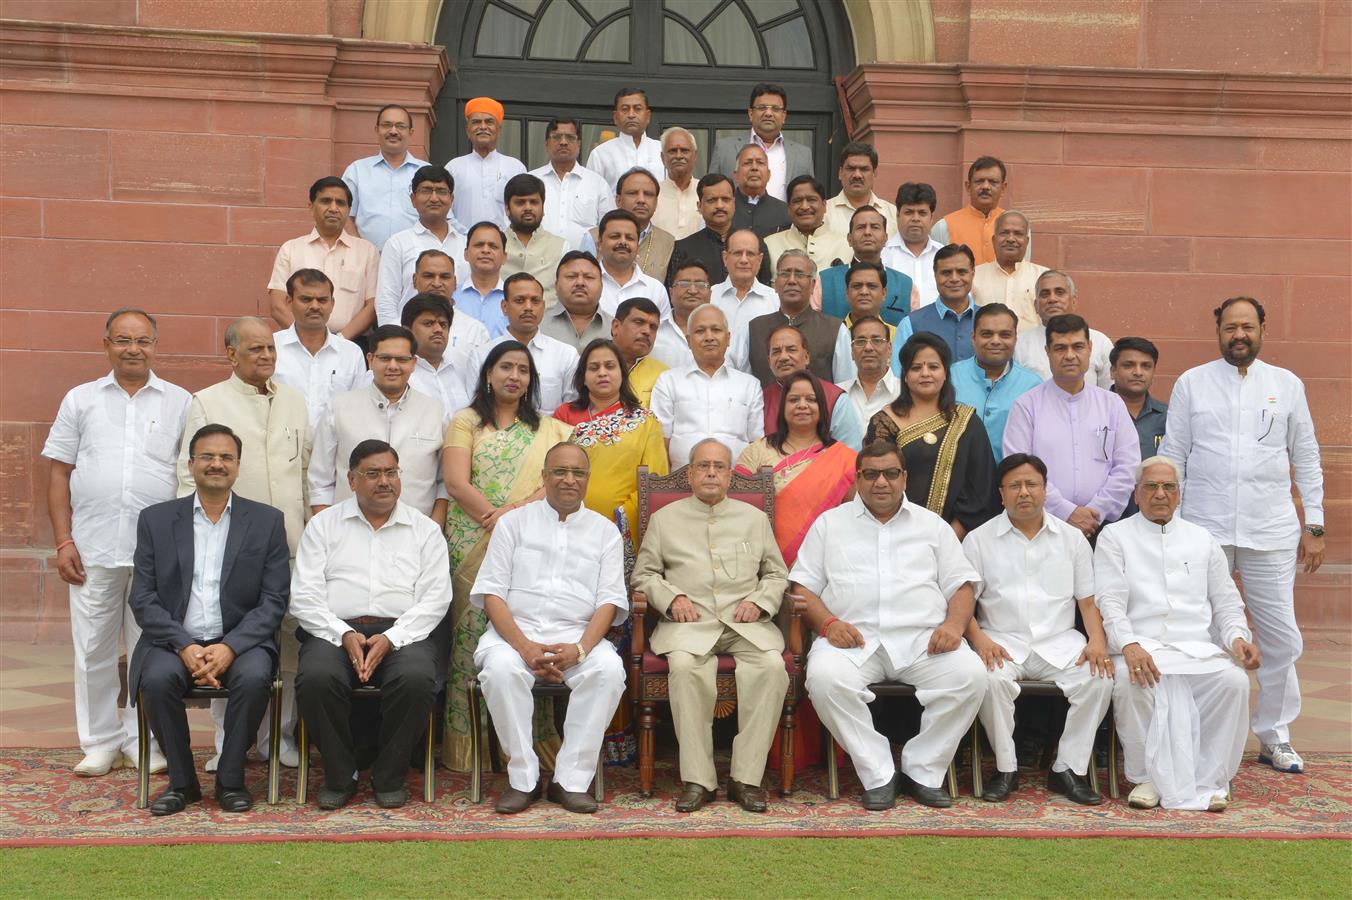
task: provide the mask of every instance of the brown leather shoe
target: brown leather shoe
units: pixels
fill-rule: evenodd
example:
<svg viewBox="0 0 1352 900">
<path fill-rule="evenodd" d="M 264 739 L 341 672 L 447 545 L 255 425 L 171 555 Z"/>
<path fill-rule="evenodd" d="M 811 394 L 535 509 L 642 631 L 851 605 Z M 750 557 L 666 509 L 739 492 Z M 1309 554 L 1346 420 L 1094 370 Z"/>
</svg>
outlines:
<svg viewBox="0 0 1352 900">
<path fill-rule="evenodd" d="M 572 792 L 564 790 L 558 783 L 551 780 L 548 787 L 547 796 L 550 801 L 560 805 L 569 812 L 583 814 L 592 814 L 598 810 L 598 803 L 591 794 L 584 792 Z"/>
<path fill-rule="evenodd" d="M 527 792 L 518 790 L 509 785 L 499 797 L 495 807 L 496 812 L 503 814 L 515 814 L 525 811 L 536 800 L 540 797 L 540 791 L 538 785 L 533 791 Z"/>
<path fill-rule="evenodd" d="M 729 780 L 727 790 L 728 798 L 732 801 L 739 803 L 745 811 L 757 813 L 765 813 L 768 807 L 766 792 L 760 787 Z"/>
<path fill-rule="evenodd" d="M 685 784 L 684 792 L 676 799 L 675 808 L 677 812 L 686 813 L 693 812 L 716 799 L 716 791 L 707 790 L 697 783 L 690 782 Z"/>
</svg>

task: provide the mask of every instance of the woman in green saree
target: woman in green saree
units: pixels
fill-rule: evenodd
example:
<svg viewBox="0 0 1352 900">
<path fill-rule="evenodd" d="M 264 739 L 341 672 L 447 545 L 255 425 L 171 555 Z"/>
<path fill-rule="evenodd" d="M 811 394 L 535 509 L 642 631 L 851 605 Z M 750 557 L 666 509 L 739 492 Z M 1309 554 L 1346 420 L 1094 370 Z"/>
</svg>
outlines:
<svg viewBox="0 0 1352 900">
<path fill-rule="evenodd" d="M 542 470 L 545 454 L 551 446 L 570 437 L 571 427 L 537 412 L 540 378 L 526 346 L 510 339 L 492 347 L 479 371 L 471 405 L 455 414 L 446 434 L 443 455 L 443 479 L 451 500 L 445 528 L 452 568 L 453 600 L 451 609 L 447 723 L 442 750 L 443 763 L 455 772 L 470 769 L 470 725 L 467 686 L 475 671 L 472 655 L 488 623 L 484 612 L 471 606 L 468 599 L 494 526 L 505 512 L 543 496 Z M 535 721 L 536 749 L 545 767 L 551 767 L 560 741 L 553 720 L 552 703 L 538 703 Z"/>
</svg>

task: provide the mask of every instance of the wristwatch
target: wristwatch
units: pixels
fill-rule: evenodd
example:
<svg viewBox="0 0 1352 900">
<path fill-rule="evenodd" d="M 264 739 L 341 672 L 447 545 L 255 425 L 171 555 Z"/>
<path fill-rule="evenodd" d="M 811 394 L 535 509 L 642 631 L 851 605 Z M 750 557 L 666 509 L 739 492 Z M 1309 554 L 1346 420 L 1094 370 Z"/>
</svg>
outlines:
<svg viewBox="0 0 1352 900">
<path fill-rule="evenodd" d="M 580 664 L 584 661 L 587 655 L 587 652 L 581 643 L 579 642 L 575 644 L 578 652 L 578 656 L 577 663 Z"/>
<path fill-rule="evenodd" d="M 1320 525 L 1312 525 L 1308 524 L 1304 526 L 1304 530 L 1306 531 L 1316 538 L 1322 538 L 1324 535 L 1324 528 Z"/>
</svg>

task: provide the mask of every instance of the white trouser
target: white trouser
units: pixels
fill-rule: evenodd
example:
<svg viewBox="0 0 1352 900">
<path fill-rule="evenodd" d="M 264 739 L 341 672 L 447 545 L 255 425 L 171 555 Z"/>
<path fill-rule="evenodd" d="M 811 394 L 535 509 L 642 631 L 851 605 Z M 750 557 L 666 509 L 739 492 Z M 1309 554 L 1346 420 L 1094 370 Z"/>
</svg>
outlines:
<svg viewBox="0 0 1352 900">
<path fill-rule="evenodd" d="M 296 750 L 294 735 L 297 721 L 297 710 L 295 700 L 295 677 L 298 666 L 298 655 L 299 643 L 295 636 L 297 621 L 287 613 L 278 635 L 278 644 L 280 652 L 280 664 L 279 671 L 282 678 L 281 707 L 281 753 Z M 223 746 L 225 713 L 228 700 L 212 700 L 209 706 L 215 727 L 214 743 L 216 755 L 220 754 Z M 256 735 L 256 747 L 259 758 L 266 760 L 270 749 L 270 740 L 272 715 L 271 701 Z"/>
<path fill-rule="evenodd" d="M 83 753 L 121 751 L 135 760 L 138 746 L 136 716 L 132 710 L 118 707 L 119 692 L 118 661 L 123 642 L 129 662 L 141 632 L 127 602 L 131 581 L 132 567 L 107 567 L 85 566 L 85 584 L 69 586 L 69 594 L 74 662 L 74 687 L 77 733 Z"/>
<path fill-rule="evenodd" d="M 904 745 L 901 761 L 902 771 L 919 784 L 934 788 L 941 787 L 958 745 L 970 727 L 987 690 L 988 673 L 980 658 L 963 642 L 955 651 L 919 658 L 906 667 L 896 667 L 881 647 L 858 667 L 846 653 L 819 639 L 811 647 L 806 672 L 806 688 L 819 717 L 850 756 L 865 791 L 886 785 L 896 775 L 889 740 L 874 728 L 868 705 L 874 698 L 867 685 L 890 680 L 913 685 L 923 710 L 919 733 Z"/>
<path fill-rule="evenodd" d="M 605 733 L 626 687 L 623 663 L 608 640 L 600 640 L 581 663 L 565 671 L 565 681 L 571 692 L 567 703 L 562 744 L 557 754 L 553 779 L 566 792 L 586 792 L 592 783 Z M 539 759 L 534 749 L 533 720 L 535 703 L 531 690 L 537 679 L 516 651 L 503 643 L 476 651 L 474 659 L 485 699 L 501 746 L 508 756 L 508 781 L 513 788 L 530 793 L 539 783 Z"/>
<path fill-rule="evenodd" d="M 979 717 L 994 751 L 999 772 L 1014 772 L 1018 769 L 1014 736 L 1015 701 L 1021 690 L 1015 679 L 1054 681 L 1070 703 L 1053 770 L 1058 772 L 1070 769 L 1081 777 L 1087 774 L 1097 730 L 1104 717 L 1112 696 L 1113 679 L 1091 675 L 1088 663 L 1061 669 L 1047 662 L 1035 652 L 1031 652 L 1021 664 L 1007 660 L 990 673 L 989 688 L 980 708 Z"/>
<path fill-rule="evenodd" d="M 1238 570 L 1243 583 L 1245 604 L 1251 621 L 1254 637 L 1262 656 L 1262 664 L 1257 671 L 1258 692 L 1250 724 L 1255 735 L 1265 744 L 1290 742 L 1289 724 L 1299 716 L 1301 699 L 1295 663 L 1303 651 L 1303 640 L 1294 614 L 1294 584 L 1297 562 L 1296 549 L 1265 551 L 1225 546 L 1224 550 L 1231 572 Z"/>
<path fill-rule="evenodd" d="M 1247 737 L 1246 715 L 1250 681 L 1243 670 L 1226 660 L 1216 671 L 1190 674 L 1165 674 L 1154 689 L 1131 684 L 1124 657 L 1115 655 L 1116 675 L 1113 691 L 1113 705 L 1118 735 L 1122 743 L 1126 777 L 1133 784 L 1148 782 L 1156 785 L 1186 783 L 1194 785 L 1197 796 L 1206 797 L 1226 792 L 1238 769 Z M 1167 721 L 1155 722 L 1157 690 L 1170 689 L 1170 714 Z M 1196 714 L 1179 715 L 1177 699 L 1189 695 Z M 1181 762 L 1191 761 L 1192 772 L 1177 771 Z M 1171 752 L 1160 752 L 1162 747 L 1172 748 Z"/>
</svg>

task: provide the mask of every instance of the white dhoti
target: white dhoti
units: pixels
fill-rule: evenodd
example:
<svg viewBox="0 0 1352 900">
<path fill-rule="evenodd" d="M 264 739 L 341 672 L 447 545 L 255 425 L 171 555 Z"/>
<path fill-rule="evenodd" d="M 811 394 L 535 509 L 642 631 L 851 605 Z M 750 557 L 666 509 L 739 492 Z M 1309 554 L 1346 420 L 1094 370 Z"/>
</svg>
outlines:
<svg viewBox="0 0 1352 900">
<path fill-rule="evenodd" d="M 581 663 L 565 671 L 565 683 L 570 687 L 561 746 L 557 754 L 553 779 L 565 791 L 582 793 L 590 789 L 607 727 L 626 688 L 623 663 L 609 641 L 600 640 Z M 531 793 L 539 783 L 540 769 L 532 729 L 535 676 L 515 650 L 499 641 L 476 650 L 474 659 L 485 700 L 502 748 L 508 756 L 508 781 L 514 789 Z"/>
<path fill-rule="evenodd" d="M 988 673 L 980 659 L 965 642 L 952 652 L 920 657 L 907 666 L 897 667 L 881 647 L 860 665 L 822 637 L 817 639 L 809 652 L 805 686 L 820 719 L 849 754 L 865 791 L 884 786 L 896 775 L 889 740 L 874 728 L 868 705 L 876 698 L 867 685 L 888 680 L 913 685 L 923 710 L 919 732 L 902 749 L 901 770 L 919 784 L 933 788 L 940 788 L 959 744 L 975 718 L 987 689 Z"/>
<path fill-rule="evenodd" d="M 71 585 L 69 589 L 74 665 L 74 689 L 77 732 L 83 753 L 120 751 L 135 761 L 138 750 L 136 716 L 127 708 L 118 706 L 119 691 L 118 658 L 124 644 L 128 660 L 142 633 L 127 603 L 132 572 L 131 567 L 107 567 L 87 566 L 84 585 Z"/>
<path fill-rule="evenodd" d="M 1094 738 L 1112 697 L 1113 679 L 1093 675 L 1088 664 L 1063 668 L 1050 664 L 1035 652 L 1030 652 L 1021 664 L 1007 660 L 990 673 L 988 690 L 980 707 L 979 716 L 995 754 L 999 772 L 1014 772 L 1018 769 L 1014 736 L 1014 719 L 1015 701 L 1021 691 L 1016 679 L 1053 681 L 1071 704 L 1052 771 L 1072 770 L 1076 775 L 1086 776 L 1091 760 Z"/>
<path fill-rule="evenodd" d="M 1254 639 L 1262 655 L 1262 664 L 1256 674 L 1258 690 L 1250 725 L 1254 733 L 1263 744 L 1274 744 L 1290 742 L 1290 723 L 1296 719 L 1301 709 L 1301 697 L 1295 664 L 1303 652 L 1303 640 L 1294 612 L 1294 581 L 1297 563 L 1296 549 L 1265 551 L 1223 546 L 1226 560 L 1232 572 L 1238 570 L 1243 583 L 1245 605 L 1251 622 Z"/>
<path fill-rule="evenodd" d="M 1238 769 L 1249 729 L 1246 721 L 1249 680 L 1245 672 L 1227 658 L 1194 659 L 1164 648 L 1151 653 L 1162 676 L 1155 688 L 1132 685 L 1124 657 L 1115 655 L 1116 677 L 1113 693 L 1114 715 L 1123 750 L 1127 779 L 1134 784 L 1149 782 L 1156 786 L 1163 808 L 1205 810 L 1214 798 L 1224 797 Z"/>
</svg>

